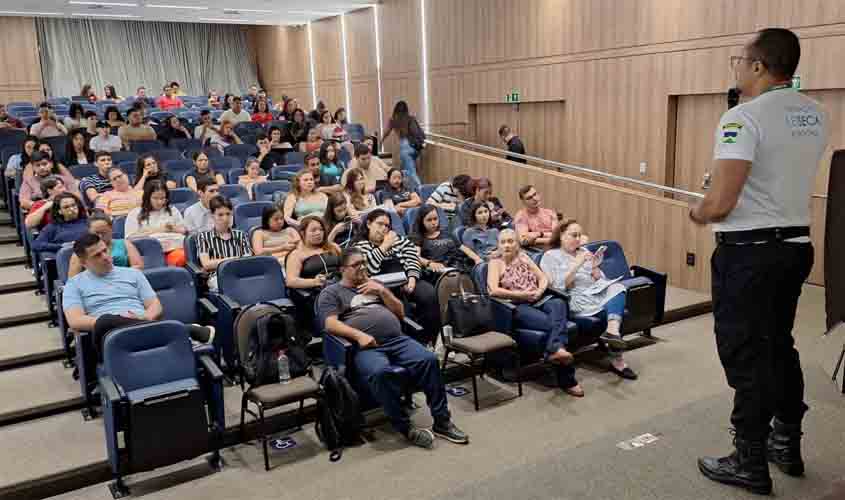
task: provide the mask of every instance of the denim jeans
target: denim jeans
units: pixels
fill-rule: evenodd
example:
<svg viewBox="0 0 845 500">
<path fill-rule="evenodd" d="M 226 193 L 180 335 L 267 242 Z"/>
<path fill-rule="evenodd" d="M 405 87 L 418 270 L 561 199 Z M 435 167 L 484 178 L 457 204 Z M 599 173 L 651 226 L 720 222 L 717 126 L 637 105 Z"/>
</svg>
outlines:
<svg viewBox="0 0 845 500">
<path fill-rule="evenodd" d="M 416 164 L 416 160 L 419 154 L 417 150 L 413 148 L 407 138 L 400 139 L 400 155 L 401 167 L 404 177 L 405 187 L 412 190 L 416 189 L 422 184 L 417 173 Z"/>
<path fill-rule="evenodd" d="M 568 308 L 565 302 L 558 298 L 552 298 L 538 308 L 528 304 L 518 304 L 514 317 L 515 327 L 520 328 L 548 331 L 545 352 L 546 357 L 556 352 L 561 348 L 565 348 L 568 343 L 568 336 L 566 329 Z M 575 367 L 571 364 L 564 366 L 554 365 L 558 386 L 564 389 L 578 385 L 575 376 Z"/>
</svg>

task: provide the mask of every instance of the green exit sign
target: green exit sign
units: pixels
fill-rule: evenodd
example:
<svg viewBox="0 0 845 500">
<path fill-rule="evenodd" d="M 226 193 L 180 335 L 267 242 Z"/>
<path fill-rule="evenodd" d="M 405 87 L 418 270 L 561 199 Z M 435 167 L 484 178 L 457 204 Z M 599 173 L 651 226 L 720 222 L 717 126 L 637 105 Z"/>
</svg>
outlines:
<svg viewBox="0 0 845 500">
<path fill-rule="evenodd" d="M 519 90 L 514 89 L 510 93 L 506 94 L 505 102 L 508 103 L 519 103 L 520 101 L 520 94 Z"/>
</svg>

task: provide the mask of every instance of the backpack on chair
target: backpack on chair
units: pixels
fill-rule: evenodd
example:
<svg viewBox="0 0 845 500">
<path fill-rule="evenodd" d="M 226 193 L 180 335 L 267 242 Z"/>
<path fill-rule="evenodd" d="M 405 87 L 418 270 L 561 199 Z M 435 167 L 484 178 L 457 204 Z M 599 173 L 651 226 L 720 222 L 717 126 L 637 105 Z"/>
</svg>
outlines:
<svg viewBox="0 0 845 500">
<path fill-rule="evenodd" d="M 360 402 L 357 394 L 342 373 L 331 367 L 327 367 L 321 376 L 320 385 L 323 392 L 323 398 L 319 399 L 317 405 L 317 419 L 314 427 L 318 437 L 325 445 L 330 452 L 330 461 L 335 462 L 342 459 L 343 447 L 362 443 L 361 432 L 364 421 L 360 409 Z"/>
<path fill-rule="evenodd" d="M 279 376 L 277 360 L 279 351 L 285 350 L 289 361 L 290 374 L 293 378 L 310 373 L 311 363 L 305 349 L 311 339 L 299 334 L 294 318 L 278 306 L 268 303 L 257 303 L 244 308 L 237 316 L 234 327 L 237 337 L 238 352 L 244 378 L 253 387 L 279 382 Z"/>
</svg>

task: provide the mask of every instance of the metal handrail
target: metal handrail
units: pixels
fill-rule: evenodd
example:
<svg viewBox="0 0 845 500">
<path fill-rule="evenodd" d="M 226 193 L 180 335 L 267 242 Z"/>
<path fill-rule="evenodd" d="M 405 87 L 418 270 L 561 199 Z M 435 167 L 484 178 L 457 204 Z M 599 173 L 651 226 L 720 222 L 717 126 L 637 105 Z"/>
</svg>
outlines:
<svg viewBox="0 0 845 500">
<path fill-rule="evenodd" d="M 572 171 L 596 176 L 613 181 L 629 183 L 695 199 L 703 199 L 705 195 L 698 193 L 692 192 L 651 182 L 604 172 L 580 166 L 567 164 L 532 156 L 515 153 L 497 148 L 455 138 L 427 131 L 426 136 L 444 140 L 476 149 L 489 152 L 532 161 L 540 163 L 546 166 L 552 167 L 560 171 Z M 426 139 L 426 143 L 437 144 L 430 140 Z"/>
</svg>

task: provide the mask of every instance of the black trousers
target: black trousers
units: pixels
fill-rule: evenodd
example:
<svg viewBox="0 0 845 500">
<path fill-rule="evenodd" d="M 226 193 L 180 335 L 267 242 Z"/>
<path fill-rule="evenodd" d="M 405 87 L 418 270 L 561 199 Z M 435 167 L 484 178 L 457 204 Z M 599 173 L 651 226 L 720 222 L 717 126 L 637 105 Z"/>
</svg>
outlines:
<svg viewBox="0 0 845 500">
<path fill-rule="evenodd" d="M 433 342 L 436 338 L 441 327 L 440 308 L 438 304 L 438 298 L 434 286 L 430 283 L 422 279 L 418 279 L 413 293 L 409 294 L 402 292 L 406 300 L 411 301 L 414 305 L 414 314 L 410 316 L 423 327 L 422 337 L 414 339 L 425 345 Z"/>
<path fill-rule="evenodd" d="M 718 245 L 712 257 L 712 291 L 717 349 L 730 386 L 736 391 L 731 421 L 739 437 L 750 440 L 765 439 L 771 430 L 770 423 L 773 417 L 790 424 L 799 424 L 808 408 L 804 402 L 804 380 L 798 352 L 795 348 L 792 332 L 799 297 L 813 264 L 813 246 L 808 243 L 775 242 L 763 244 L 735 245 Z"/>
</svg>

